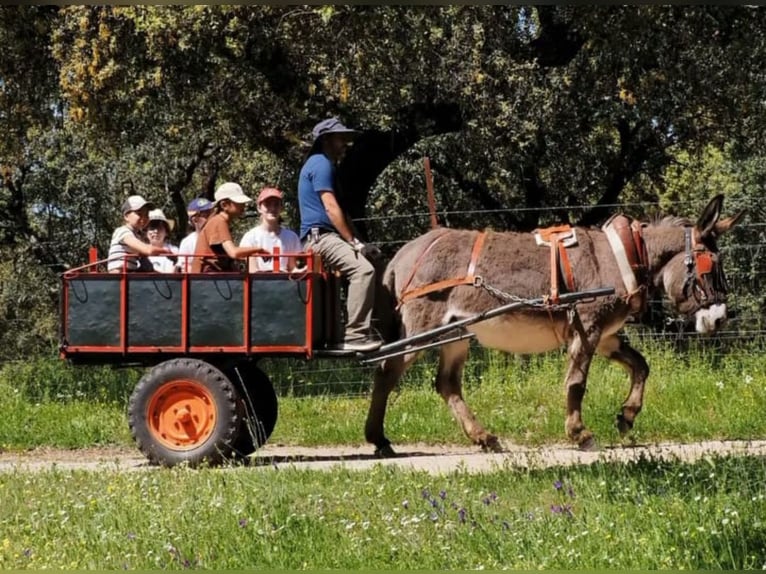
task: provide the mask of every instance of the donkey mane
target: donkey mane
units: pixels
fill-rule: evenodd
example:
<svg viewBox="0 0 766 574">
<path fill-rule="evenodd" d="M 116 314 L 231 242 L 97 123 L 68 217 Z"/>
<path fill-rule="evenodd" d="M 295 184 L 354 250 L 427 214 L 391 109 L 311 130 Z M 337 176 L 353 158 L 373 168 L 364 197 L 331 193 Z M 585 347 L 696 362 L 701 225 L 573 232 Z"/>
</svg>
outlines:
<svg viewBox="0 0 766 574">
<path fill-rule="evenodd" d="M 681 227 L 692 226 L 695 224 L 689 218 L 685 217 L 670 215 L 658 215 L 649 220 L 649 225 L 655 227 Z"/>
</svg>

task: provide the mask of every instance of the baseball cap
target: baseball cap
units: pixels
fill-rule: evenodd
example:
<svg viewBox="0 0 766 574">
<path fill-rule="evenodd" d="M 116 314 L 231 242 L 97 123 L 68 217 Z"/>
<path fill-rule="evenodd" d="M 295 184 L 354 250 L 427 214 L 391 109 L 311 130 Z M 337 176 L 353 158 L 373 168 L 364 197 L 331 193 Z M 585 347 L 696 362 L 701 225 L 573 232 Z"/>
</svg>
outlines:
<svg viewBox="0 0 766 574">
<path fill-rule="evenodd" d="M 257 198 L 257 204 L 260 205 L 264 201 L 270 198 L 277 198 L 281 200 L 283 199 L 283 193 L 279 189 L 272 187 L 264 187 L 260 192 Z"/>
<path fill-rule="evenodd" d="M 166 223 L 170 231 L 174 230 L 175 221 L 171 219 L 167 219 L 162 210 L 158 208 L 159 209 L 154 209 L 149 212 L 149 221 L 162 221 Z"/>
<path fill-rule="evenodd" d="M 245 195 L 240 185 L 233 182 L 226 182 L 217 188 L 214 195 L 216 204 L 225 199 L 227 199 L 235 203 L 242 204 L 247 203 L 252 201 L 252 199 Z"/>
<path fill-rule="evenodd" d="M 148 206 L 150 210 L 155 206 L 140 195 L 132 195 L 127 198 L 122 205 L 122 214 L 125 215 L 130 212 L 137 211 L 146 206 Z"/>
<path fill-rule="evenodd" d="M 339 119 L 333 117 L 323 120 L 316 124 L 312 130 L 312 136 L 315 141 L 322 136 L 327 134 L 336 133 L 347 134 L 351 136 L 355 136 L 359 134 L 359 131 L 348 128 L 341 123 Z"/>
<path fill-rule="evenodd" d="M 200 212 L 212 210 L 214 207 L 214 203 L 203 197 L 197 197 L 192 200 L 187 206 L 187 214 L 190 216 L 194 215 Z"/>
</svg>

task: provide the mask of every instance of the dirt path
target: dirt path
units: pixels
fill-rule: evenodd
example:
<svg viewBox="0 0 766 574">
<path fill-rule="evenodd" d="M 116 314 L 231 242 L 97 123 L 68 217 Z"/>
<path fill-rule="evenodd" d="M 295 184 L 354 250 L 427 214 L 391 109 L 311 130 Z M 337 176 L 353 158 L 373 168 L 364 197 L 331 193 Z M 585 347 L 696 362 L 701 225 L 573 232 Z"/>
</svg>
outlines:
<svg viewBox="0 0 766 574">
<path fill-rule="evenodd" d="M 279 445 L 268 445 L 259 451 L 252 461 L 251 468 L 268 472 L 289 467 L 313 469 L 329 469 L 340 466 L 361 470 L 368 469 L 378 464 L 391 465 L 438 474 L 459 470 L 471 472 L 483 472 L 509 467 L 536 468 L 590 464 L 599 461 L 632 461 L 642 457 L 658 459 L 692 461 L 707 456 L 731 454 L 766 456 L 766 440 L 743 441 L 709 441 L 684 444 L 668 443 L 608 448 L 593 452 L 580 452 L 567 445 L 557 445 L 535 448 L 507 445 L 505 451 L 500 453 L 483 453 L 472 447 L 463 445 L 432 446 L 419 444 L 397 446 L 398 457 L 389 459 L 378 459 L 371 455 L 371 446 L 294 447 Z M 18 453 L 0 453 L 0 472 L 79 469 L 92 470 L 146 471 L 158 468 L 149 465 L 136 449 L 103 448 L 74 450 L 39 449 Z"/>
</svg>

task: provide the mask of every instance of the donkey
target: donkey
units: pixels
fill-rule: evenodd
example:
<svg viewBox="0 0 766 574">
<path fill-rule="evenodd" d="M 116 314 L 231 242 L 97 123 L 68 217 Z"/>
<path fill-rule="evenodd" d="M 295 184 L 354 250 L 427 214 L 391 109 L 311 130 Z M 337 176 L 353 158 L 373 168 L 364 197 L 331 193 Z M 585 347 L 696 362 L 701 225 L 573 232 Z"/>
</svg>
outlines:
<svg viewBox="0 0 766 574">
<path fill-rule="evenodd" d="M 644 224 L 618 214 L 600 228 L 574 227 L 574 242 L 556 252 L 537 245 L 532 233 L 484 231 L 436 228 L 405 244 L 387 265 L 382 279 L 391 325 L 381 324 L 386 341 L 409 337 L 492 309 L 517 297 L 528 301 L 549 293 L 545 304 L 528 306 L 464 327 L 485 347 L 521 354 L 541 353 L 567 346 L 565 433 L 583 451 L 597 447 L 592 433 L 583 423 L 582 406 L 591 359 L 596 352 L 622 365 L 630 376 L 630 390 L 615 421 L 621 436 L 631 430 L 643 403 L 644 385 L 650 370 L 644 357 L 628 343 L 620 331 L 630 316 L 640 314 L 652 292 L 663 292 L 677 311 L 695 320 L 696 331 L 710 335 L 726 320 L 726 281 L 716 240 L 736 224 L 745 212 L 720 220 L 724 195 L 717 195 L 708 204 L 694 225 L 688 219 L 668 217 Z M 462 374 L 470 343 L 466 338 L 441 345 L 435 387 L 471 441 L 487 450 L 502 450 L 497 437 L 484 429 L 462 397 Z M 396 455 L 383 429 L 388 397 L 405 371 L 422 352 L 415 351 L 382 360 L 375 370 L 371 401 L 365 426 L 365 440 L 375 445 L 378 457 Z M 556 304 L 559 276 L 568 289 L 576 292 L 612 286 L 615 294 L 579 302 L 575 310 Z M 559 227 L 553 240 L 566 236 Z M 550 272 L 556 267 L 565 268 L 566 273 Z"/>
</svg>

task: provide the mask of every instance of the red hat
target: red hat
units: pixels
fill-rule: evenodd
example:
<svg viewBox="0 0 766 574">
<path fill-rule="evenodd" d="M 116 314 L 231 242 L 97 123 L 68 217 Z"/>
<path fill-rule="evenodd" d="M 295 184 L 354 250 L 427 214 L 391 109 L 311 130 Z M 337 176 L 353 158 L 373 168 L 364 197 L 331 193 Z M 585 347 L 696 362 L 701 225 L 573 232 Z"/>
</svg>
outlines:
<svg viewBox="0 0 766 574">
<path fill-rule="evenodd" d="M 261 205 L 260 204 L 267 199 L 272 198 L 277 198 L 282 200 L 283 194 L 279 189 L 272 187 L 264 187 L 260 192 L 257 198 L 257 204 Z"/>
</svg>

